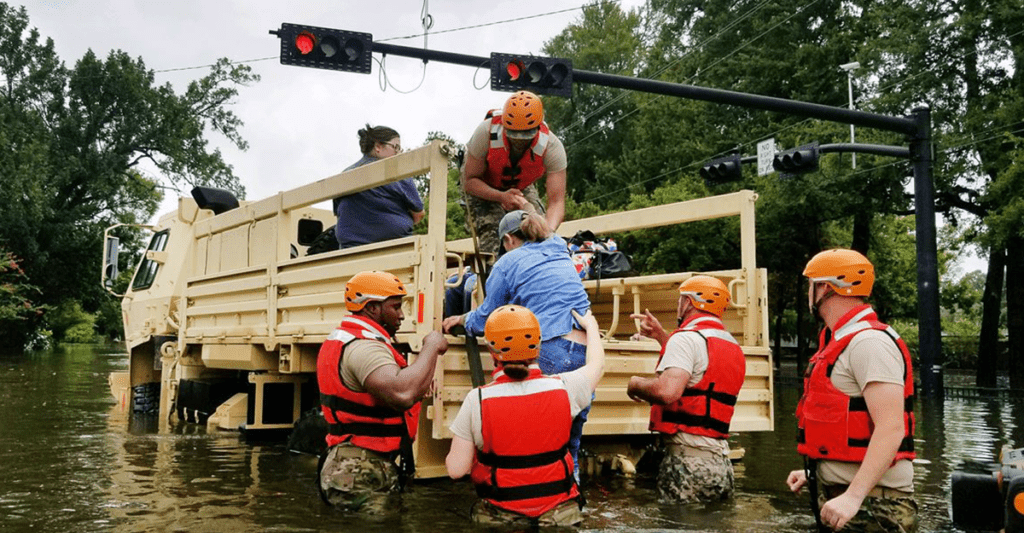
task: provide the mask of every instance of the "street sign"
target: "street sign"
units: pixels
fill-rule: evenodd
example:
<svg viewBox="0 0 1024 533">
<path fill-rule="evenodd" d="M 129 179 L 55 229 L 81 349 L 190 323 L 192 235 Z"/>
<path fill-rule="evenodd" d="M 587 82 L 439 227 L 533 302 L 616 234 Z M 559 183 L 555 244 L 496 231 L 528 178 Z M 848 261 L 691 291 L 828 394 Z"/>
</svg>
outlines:
<svg viewBox="0 0 1024 533">
<path fill-rule="evenodd" d="M 769 138 L 769 139 L 759 142 L 757 146 L 758 170 L 758 175 L 761 176 L 767 175 L 774 171 L 773 162 L 775 155 L 775 142 L 774 138 Z"/>
</svg>

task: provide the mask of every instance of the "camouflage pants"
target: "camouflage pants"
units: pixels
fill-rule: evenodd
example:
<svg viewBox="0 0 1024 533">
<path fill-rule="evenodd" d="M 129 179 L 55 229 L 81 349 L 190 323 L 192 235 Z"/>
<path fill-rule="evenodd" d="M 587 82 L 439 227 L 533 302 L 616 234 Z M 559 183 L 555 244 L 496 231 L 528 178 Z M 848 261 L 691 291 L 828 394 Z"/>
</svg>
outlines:
<svg viewBox="0 0 1024 533">
<path fill-rule="evenodd" d="M 497 231 L 500 221 L 506 212 L 499 203 L 492 202 L 467 194 L 467 201 L 468 207 L 471 211 L 471 217 L 478 240 L 481 253 L 497 253 L 499 244 Z M 538 213 L 543 215 L 546 211 L 539 197 L 536 186 L 531 184 L 522 191 L 527 201 L 535 207 Z M 467 218 L 467 230 L 469 229 Z"/>
<path fill-rule="evenodd" d="M 660 466 L 657 481 L 657 485 L 662 499 L 677 502 L 707 502 L 725 499 L 732 496 L 734 489 L 734 471 L 730 460 L 727 456 L 719 455 L 712 457 L 694 457 L 670 452 L 665 454 Z"/>
<path fill-rule="evenodd" d="M 578 501 L 574 499 L 565 502 L 535 519 L 513 512 L 505 510 L 495 506 L 486 500 L 478 500 L 474 505 L 471 512 L 472 518 L 475 523 L 488 526 L 507 526 L 517 528 L 529 528 L 535 525 L 542 526 L 570 526 L 578 524 L 583 520 Z"/>
<path fill-rule="evenodd" d="M 842 533 L 915 533 L 918 529 L 917 503 L 912 497 L 883 498 L 870 496 L 865 499 L 856 515 L 841 529 Z M 823 493 L 819 493 L 818 504 L 820 509 L 828 499 Z"/>
<path fill-rule="evenodd" d="M 329 449 L 320 472 L 319 485 L 329 505 L 352 511 L 358 510 L 367 514 L 376 515 L 383 514 L 390 509 L 398 509 L 397 494 L 401 489 L 398 467 L 395 462 L 347 444 L 340 444 Z"/>
</svg>

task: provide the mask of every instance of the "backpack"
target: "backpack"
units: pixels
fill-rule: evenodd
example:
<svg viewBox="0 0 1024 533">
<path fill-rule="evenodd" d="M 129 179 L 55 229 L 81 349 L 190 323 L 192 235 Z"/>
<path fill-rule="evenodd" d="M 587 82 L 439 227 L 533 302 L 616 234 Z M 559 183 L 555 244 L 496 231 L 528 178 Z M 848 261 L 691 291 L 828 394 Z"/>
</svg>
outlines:
<svg viewBox="0 0 1024 533">
<path fill-rule="evenodd" d="M 602 279 L 624 277 L 635 275 L 631 259 L 627 254 L 618 250 L 616 242 L 611 238 L 595 236 L 593 232 L 588 230 L 581 230 L 567 241 L 568 249 L 581 280 L 592 279 Z"/>
</svg>

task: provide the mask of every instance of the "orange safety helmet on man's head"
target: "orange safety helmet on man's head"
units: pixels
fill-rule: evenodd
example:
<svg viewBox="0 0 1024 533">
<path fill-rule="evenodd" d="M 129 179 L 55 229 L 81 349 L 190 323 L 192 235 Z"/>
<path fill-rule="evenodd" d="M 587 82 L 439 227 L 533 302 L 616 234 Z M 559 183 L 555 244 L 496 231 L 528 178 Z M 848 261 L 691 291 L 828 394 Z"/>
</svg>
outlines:
<svg viewBox="0 0 1024 533">
<path fill-rule="evenodd" d="M 710 276 L 696 275 L 682 282 L 679 287 L 680 294 L 687 296 L 693 305 L 698 309 L 721 317 L 731 301 L 729 290 L 721 280 Z"/>
<path fill-rule="evenodd" d="M 524 362 L 538 358 L 541 341 L 541 332 L 539 323 L 536 317 L 529 309 L 516 305 L 510 304 L 499 307 L 492 312 L 485 323 L 485 337 L 491 352 L 497 361 L 506 362 Z"/>
<path fill-rule="evenodd" d="M 870 296 L 875 278 L 873 265 L 865 256 L 853 250 L 845 249 L 831 249 L 816 254 L 807 264 L 802 274 L 812 282 L 825 282 L 838 294 L 844 296 L 856 296 L 865 297 Z"/>
<path fill-rule="evenodd" d="M 361 311 L 369 301 L 383 301 L 390 297 L 397 296 L 405 296 L 407 293 L 401 281 L 395 275 L 382 271 L 365 271 L 357 274 L 348 281 L 345 288 L 345 294 L 346 310 L 351 311 Z"/>
<path fill-rule="evenodd" d="M 502 124 L 507 131 L 506 133 L 519 131 L 524 132 L 534 130 L 540 127 L 544 117 L 543 105 L 539 97 L 529 91 L 518 91 L 507 100 L 504 106 L 501 119 Z M 535 134 L 536 130 L 531 132 Z"/>
</svg>

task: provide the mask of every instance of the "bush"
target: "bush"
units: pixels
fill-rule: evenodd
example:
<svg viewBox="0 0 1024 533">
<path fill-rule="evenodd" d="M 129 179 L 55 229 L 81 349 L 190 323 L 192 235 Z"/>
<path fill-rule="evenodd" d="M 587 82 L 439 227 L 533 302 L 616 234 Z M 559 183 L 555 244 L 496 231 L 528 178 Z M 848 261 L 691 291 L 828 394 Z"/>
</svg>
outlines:
<svg viewBox="0 0 1024 533">
<path fill-rule="evenodd" d="M 69 343 L 93 343 L 96 339 L 96 335 L 92 323 L 79 323 L 66 330 L 64 334 L 64 342 Z"/>
<path fill-rule="evenodd" d="M 51 331 L 56 342 L 70 342 L 74 343 L 85 342 L 93 342 L 95 335 L 95 316 L 85 311 L 77 300 L 66 300 L 55 309 L 45 314 L 45 320 Z M 74 331 L 74 341 L 70 337 Z M 89 340 L 78 340 L 86 337 Z"/>
<path fill-rule="evenodd" d="M 942 325 L 942 337 L 943 367 L 954 369 L 977 369 L 979 342 L 979 325 L 965 321 L 943 320 Z M 915 364 L 919 364 L 919 328 L 916 320 L 898 319 L 891 322 L 892 326 L 905 342 Z"/>
</svg>

